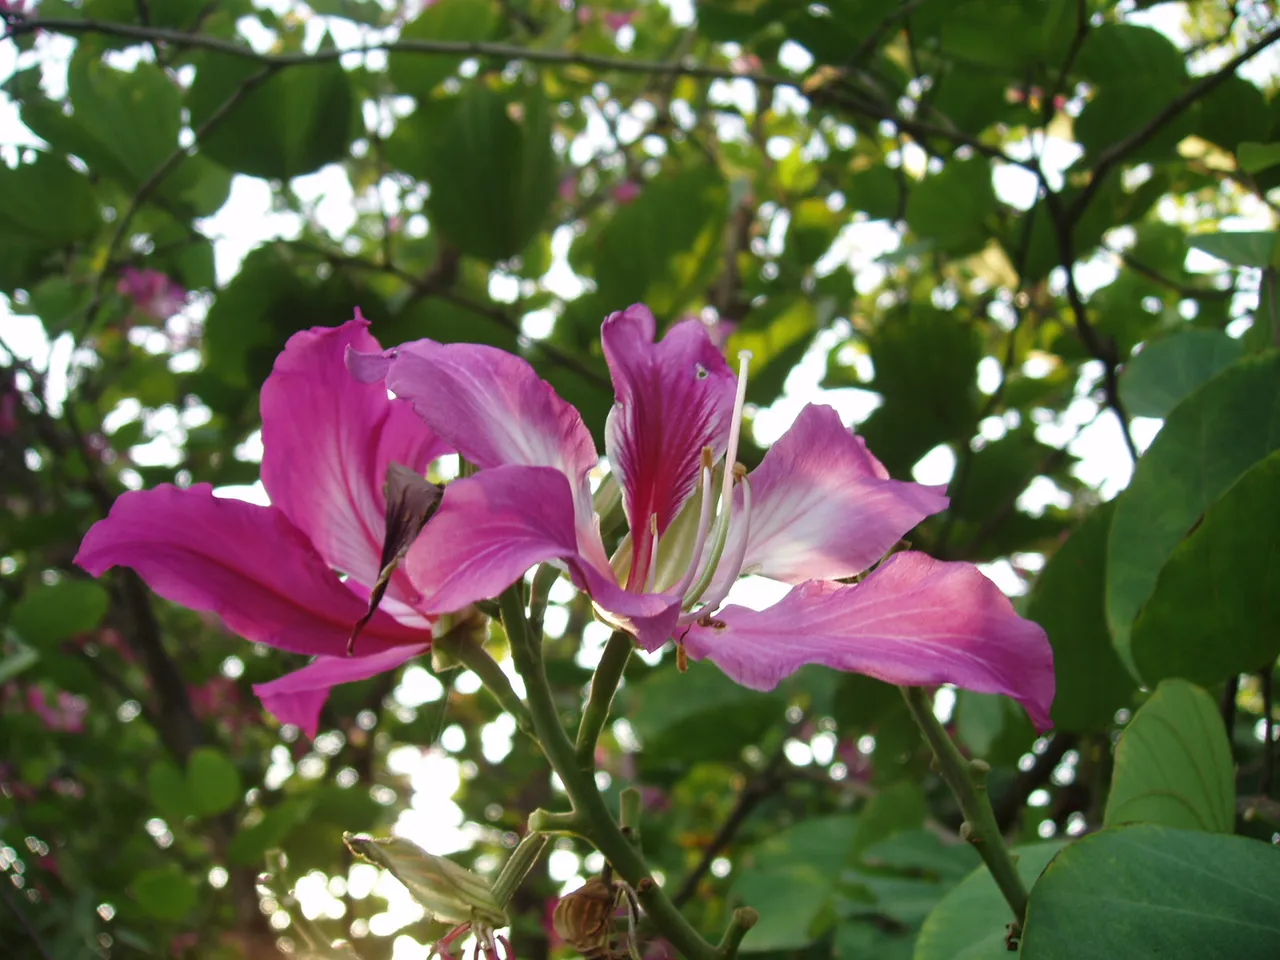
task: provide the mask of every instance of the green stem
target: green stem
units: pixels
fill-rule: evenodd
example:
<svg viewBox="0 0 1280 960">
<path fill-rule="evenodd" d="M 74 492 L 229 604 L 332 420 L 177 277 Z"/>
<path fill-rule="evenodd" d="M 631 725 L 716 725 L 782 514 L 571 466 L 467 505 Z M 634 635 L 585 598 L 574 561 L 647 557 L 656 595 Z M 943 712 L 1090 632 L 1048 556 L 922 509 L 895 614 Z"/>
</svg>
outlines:
<svg viewBox="0 0 1280 960">
<path fill-rule="evenodd" d="M 536 739 L 533 722 L 528 709 L 513 688 L 509 679 L 497 663 L 478 641 L 461 631 L 454 631 L 435 639 L 434 643 L 437 649 L 455 659 L 477 675 L 484 686 L 506 711 L 512 715 L 520 729 Z"/>
<path fill-rule="evenodd" d="M 595 750 L 599 737 L 608 718 L 613 699 L 635 645 L 632 639 L 625 631 L 619 630 L 614 632 L 606 645 L 592 678 L 588 698 L 577 733 L 575 748 L 579 767 L 584 770 L 595 770 Z"/>
<path fill-rule="evenodd" d="M 540 632 L 549 598 L 549 592 L 561 575 L 561 571 L 550 564 L 543 564 L 536 570 L 531 584 L 529 605 L 530 611 L 529 622 L 534 625 L 536 630 Z"/>
<path fill-rule="evenodd" d="M 633 887 L 646 912 L 660 931 L 687 960 L 721 960 L 718 952 L 697 933 L 653 879 L 643 858 L 622 832 L 597 789 L 592 771 L 583 771 L 578 764 L 575 749 L 561 724 L 542 661 L 540 645 L 530 632 L 522 594 L 522 584 L 518 583 L 500 596 L 500 603 L 516 666 L 526 685 L 530 712 L 542 749 L 561 780 L 587 837 L 625 881 Z"/>
<path fill-rule="evenodd" d="M 901 687 L 909 709 L 935 756 L 940 774 L 955 796 L 965 817 L 965 823 L 961 833 L 977 850 L 1014 914 L 1019 930 L 1025 923 L 1028 894 L 1026 887 L 1017 869 L 1013 855 L 1005 844 L 997 823 L 986 788 L 986 776 L 990 767 L 981 760 L 969 761 L 964 758 L 934 714 L 930 699 L 920 687 Z"/>
<path fill-rule="evenodd" d="M 759 914 L 755 909 L 748 907 L 736 908 L 733 914 L 729 925 L 717 949 L 719 956 L 725 960 L 732 960 L 736 955 L 743 939 L 749 930 L 756 925 L 759 919 Z"/>
</svg>

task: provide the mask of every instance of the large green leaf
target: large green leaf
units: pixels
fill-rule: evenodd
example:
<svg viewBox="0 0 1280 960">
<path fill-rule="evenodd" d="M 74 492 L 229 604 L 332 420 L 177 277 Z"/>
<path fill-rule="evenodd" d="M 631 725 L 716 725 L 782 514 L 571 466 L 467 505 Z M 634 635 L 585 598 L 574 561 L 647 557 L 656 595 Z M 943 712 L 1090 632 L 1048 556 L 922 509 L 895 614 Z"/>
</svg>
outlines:
<svg viewBox="0 0 1280 960">
<path fill-rule="evenodd" d="M 997 200 L 992 183 L 990 163 L 981 157 L 968 160 L 951 162 L 939 173 L 925 178 L 910 191 L 907 204 L 906 219 L 913 232 L 923 239 L 932 241 L 938 248 L 957 255 L 975 252 L 985 244 L 990 234 L 985 222 L 986 217 L 997 208 Z"/>
<path fill-rule="evenodd" d="M 1009 925 L 1013 919 L 1012 912 L 985 866 L 980 866 L 941 900 L 925 921 L 917 940 L 914 960 L 1003 960 L 1010 955 L 1006 943 Z M 1032 887 L 1051 860 L 1066 844 L 1060 842 L 1027 845 L 1015 848 L 1018 872 L 1027 886 Z"/>
<path fill-rule="evenodd" d="M 389 156 L 408 171 L 425 177 L 432 185 L 426 211 L 433 225 L 460 251 L 489 260 L 503 260 L 519 254 L 542 227 L 557 187 L 557 165 L 551 142 L 551 118 L 542 87 L 535 85 L 513 93 L 498 92 L 481 79 L 469 83 L 459 97 L 446 102 L 420 106 L 419 112 L 399 127 L 388 144 Z"/>
<path fill-rule="evenodd" d="M 1101 831 L 1066 848 L 1048 867 L 1031 893 L 1021 956 L 1029 960 L 1080 960 L 1086 958 L 1156 957 L 1162 960 L 1204 960 L 1208 958 L 1259 958 L 1280 956 L 1280 855 L 1268 845 L 1254 840 L 1144 824 Z"/>
<path fill-rule="evenodd" d="M 237 768 L 225 754 L 212 747 L 201 747 L 194 751 L 188 760 L 186 776 L 188 791 L 198 814 L 207 817 L 222 813 L 233 807 L 241 798 L 243 792 Z"/>
<path fill-rule="evenodd" d="M 1105 824 L 1112 827 L 1131 822 L 1152 822 L 1180 828 L 1229 833 L 1234 829 L 1234 770 L 1227 735 L 1214 701 L 1202 690 L 1182 680 L 1165 680 L 1133 718 L 1117 745 L 1114 774 L 1105 814 Z"/>
<path fill-rule="evenodd" d="M 1203 683 L 1214 683 L 1273 661 L 1280 652 L 1280 611 L 1274 601 L 1280 594 L 1280 455 L 1278 451 L 1256 464 L 1207 509 L 1202 522 L 1176 548 L 1160 573 L 1154 590 L 1133 627 L 1130 646 L 1136 667 L 1149 683 L 1175 675 Z"/>
<path fill-rule="evenodd" d="M 165 866 L 149 869 L 136 876 L 131 885 L 133 895 L 139 905 L 148 913 L 157 918 L 168 921 L 182 920 L 197 904 L 197 891 L 193 881 L 176 863 Z"/>
<path fill-rule="evenodd" d="M 1171 412 L 1162 430 L 1140 461 L 1129 488 L 1118 500 L 1110 534 L 1107 564 L 1107 617 L 1117 651 L 1132 671 L 1137 669 L 1133 662 L 1130 633 L 1133 622 L 1155 588 L 1162 567 L 1207 508 L 1248 469 L 1280 446 L 1280 354 L 1272 353 L 1239 361 L 1204 384 Z"/>
<path fill-rule="evenodd" d="M 401 32 L 401 41 L 481 41 L 489 36 L 498 20 L 493 0 L 440 0 L 427 6 Z M 424 98 L 444 79 L 455 73 L 463 58 L 405 52 L 390 54 L 388 68 L 392 80 L 400 91 Z"/>
<path fill-rule="evenodd" d="M 633 704 L 626 715 L 644 744 L 646 755 L 667 762 L 734 758 L 759 735 L 777 722 L 785 708 L 785 699 L 777 694 L 763 694 L 742 688 L 709 663 L 693 663 L 685 673 L 669 667 L 654 672 L 632 690 Z"/>
<path fill-rule="evenodd" d="M 1249 266 L 1263 268 L 1272 265 L 1280 234 L 1273 231 L 1223 232 L 1197 235 L 1190 239 L 1191 245 L 1204 252 L 1238 266 Z"/>
<path fill-rule="evenodd" d="M 822 932 L 822 921 L 836 892 L 837 882 L 848 855 L 857 825 L 856 819 L 849 816 L 831 816 L 811 819 L 779 832 L 758 844 L 742 857 L 734 880 L 733 893 L 760 912 L 760 922 L 748 934 L 743 943 L 743 951 L 752 952 L 800 948 L 810 943 Z"/>
<path fill-rule="evenodd" d="M 9 623 L 21 638 L 37 646 L 48 646 L 94 629 L 101 622 L 109 607 L 110 597 L 105 587 L 95 581 L 81 580 L 64 580 L 51 585 L 40 585 L 32 587 L 13 608 Z"/>
<path fill-rule="evenodd" d="M 618 210 L 601 231 L 593 257 L 600 302 L 609 310 L 621 309 L 635 302 L 647 302 L 659 317 L 668 318 L 692 295 L 701 295 L 700 280 L 705 277 L 708 265 L 714 269 L 718 260 L 728 192 L 718 169 L 704 164 L 694 164 L 649 182 L 638 199 Z"/>
<path fill-rule="evenodd" d="M 1127 412 L 1132 415 L 1163 418 L 1183 399 L 1203 383 L 1242 356 L 1243 348 L 1241 342 L 1218 330 L 1188 329 L 1168 338 L 1147 344 L 1139 354 L 1126 364 L 1119 384 L 1120 394 Z"/>
<path fill-rule="evenodd" d="M 287 179 L 312 172 L 347 155 L 354 127 L 353 95 L 349 78 L 336 60 L 324 63 L 282 70 L 245 95 L 203 139 L 199 149 L 206 156 L 235 172 L 271 179 Z M 197 76 L 186 97 L 193 127 L 197 129 L 238 95 L 239 90 L 263 69 L 251 61 L 210 52 L 197 59 Z"/>
<path fill-rule="evenodd" d="M 1115 505 L 1114 501 L 1095 509 L 1051 557 L 1036 582 L 1027 606 L 1027 616 L 1045 628 L 1054 650 L 1054 664 L 1057 686 L 1051 715 L 1058 730 L 1081 732 L 1103 729 L 1112 723 L 1115 712 L 1128 701 L 1137 685 L 1118 658 L 1110 642 L 1104 610 L 1107 541 Z"/>
<path fill-rule="evenodd" d="M 34 162 L 13 168 L 0 164 L 0 195 L 5 199 L 0 205 L 0 243 L 12 240 L 25 246 L 55 247 L 90 238 L 97 232 L 101 223 L 93 193 L 87 179 L 70 168 L 62 158 L 41 152 Z"/>
</svg>

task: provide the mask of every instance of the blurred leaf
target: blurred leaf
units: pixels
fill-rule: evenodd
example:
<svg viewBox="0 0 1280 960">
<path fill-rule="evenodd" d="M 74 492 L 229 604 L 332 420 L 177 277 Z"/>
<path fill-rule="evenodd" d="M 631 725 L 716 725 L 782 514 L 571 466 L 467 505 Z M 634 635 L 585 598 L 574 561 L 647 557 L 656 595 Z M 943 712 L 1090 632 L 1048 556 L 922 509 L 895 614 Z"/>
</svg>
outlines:
<svg viewBox="0 0 1280 960">
<path fill-rule="evenodd" d="M 22 638 L 33 645 L 48 647 L 98 627 L 110 606 L 110 595 L 104 586 L 97 582 L 85 580 L 63 580 L 54 584 L 33 586 L 13 608 L 10 624 Z"/>
<path fill-rule="evenodd" d="M 1118 499 L 1109 540 L 1107 567 L 1107 617 L 1117 652 L 1130 669 L 1134 670 L 1130 633 L 1133 622 L 1155 589 L 1161 569 L 1206 510 L 1247 470 L 1280 446 L 1280 353 L 1242 359 L 1208 381 L 1171 411 L 1160 433 L 1140 461 L 1128 489 Z"/>
<path fill-rule="evenodd" d="M 496 900 L 489 881 L 446 858 L 430 854 L 408 840 L 393 838 L 377 838 L 348 834 L 344 839 L 351 850 L 361 858 L 387 870 L 406 887 L 415 900 L 434 920 L 457 924 L 481 921 L 493 927 L 505 926 L 508 922 L 504 909 Z"/>
<path fill-rule="evenodd" d="M 1125 365 L 1120 381 L 1120 395 L 1126 410 L 1131 416 L 1164 417 L 1183 399 L 1204 382 L 1239 358 L 1243 352 L 1242 343 L 1217 330 L 1190 329 L 1146 345 L 1142 351 Z"/>
<path fill-rule="evenodd" d="M 0 164 L 0 195 L 6 199 L 0 206 L 0 243 L 10 241 L 54 247 L 91 238 L 101 226 L 96 203 L 87 179 L 70 168 L 64 160 L 51 154 L 39 153 L 34 161 L 13 168 Z"/>
<path fill-rule="evenodd" d="M 1237 157 L 1240 168 L 1246 172 L 1253 173 L 1259 172 L 1280 163 L 1280 143 L 1240 142 L 1236 149 Z"/>
<path fill-rule="evenodd" d="M 778 694 L 764 694 L 742 688 L 710 663 L 691 663 L 686 674 L 670 667 L 654 671 L 632 690 L 632 705 L 626 715 L 644 745 L 646 755 L 667 762 L 674 762 L 736 758 L 743 747 L 752 743 L 768 728 L 780 722 L 786 705 L 785 699 Z"/>
<path fill-rule="evenodd" d="M 997 202 L 991 178 L 991 166 L 984 158 L 976 158 L 969 160 L 953 160 L 939 173 L 927 177 L 913 187 L 908 197 L 906 219 L 912 231 L 922 238 L 932 240 L 939 249 L 957 255 L 975 252 L 983 247 L 989 234 L 985 221 L 987 216 L 995 211 Z"/>
<path fill-rule="evenodd" d="M 733 893 L 759 911 L 761 921 L 746 935 L 742 949 L 748 953 L 804 947 L 821 934 L 820 921 L 829 908 L 835 894 L 837 881 L 850 849 L 857 823 L 852 816 L 831 816 L 812 819 L 788 828 L 764 840 L 743 856 L 740 868 L 735 873 Z"/>
<path fill-rule="evenodd" d="M 440 0 L 422 9 L 418 16 L 405 26 L 400 35 L 401 41 L 454 42 L 479 41 L 488 39 L 498 21 L 493 0 Z M 389 58 L 389 72 L 392 80 L 401 92 L 424 98 L 442 81 L 455 73 L 464 58 L 416 53 L 392 53 Z"/>
<path fill-rule="evenodd" d="M 1256 232 L 1225 232 L 1197 235 L 1190 238 L 1190 244 L 1199 250 L 1238 266 L 1267 267 L 1271 265 L 1276 250 L 1278 233 L 1269 231 Z"/>
<path fill-rule="evenodd" d="M 197 893 L 194 882 L 175 864 L 145 870 L 135 877 L 130 887 L 138 904 L 151 915 L 163 920 L 176 921 L 184 919 L 197 903 Z"/>
<path fill-rule="evenodd" d="M 208 817 L 222 813 L 234 807 L 240 800 L 243 792 L 238 771 L 235 766 L 225 754 L 211 747 L 202 747 L 196 749 L 188 759 L 186 777 L 188 787 L 197 815 Z"/>
<path fill-rule="evenodd" d="M 20 643 L 13 643 L 5 645 L 12 652 L 7 652 L 0 660 L 0 684 L 6 683 L 14 677 L 24 672 L 39 661 L 39 653 L 32 648 Z"/>
<path fill-rule="evenodd" d="M 531 86 L 509 94 L 499 93 L 481 80 L 474 80 L 454 99 L 424 109 L 399 126 L 388 144 L 388 156 L 412 173 L 424 175 L 434 186 L 427 200 L 427 213 L 433 225 L 461 252 L 487 260 L 500 261 L 520 254 L 543 225 L 557 187 L 557 163 L 551 144 L 551 121 L 548 104 L 540 86 Z"/>
<path fill-rule="evenodd" d="M 1051 715 L 1058 730 L 1084 732 L 1108 728 L 1117 710 L 1128 702 L 1137 685 L 1118 658 L 1112 646 L 1105 616 L 1106 553 L 1115 500 L 1096 508 L 1049 559 L 1034 585 L 1025 613 L 1045 629 L 1053 646 L 1056 692 Z"/>
<path fill-rule="evenodd" d="M 197 804 L 181 772 L 173 764 L 166 760 L 160 760 L 151 764 L 147 774 L 147 785 L 150 798 L 166 821 L 175 826 L 180 825 L 185 818 L 196 813 Z"/>
<path fill-rule="evenodd" d="M 973 755 L 986 760 L 993 765 L 1013 764 L 1027 752 L 1036 738 L 1035 730 L 1023 708 L 1006 697 L 994 694 L 982 694 L 960 689 L 957 693 L 956 710 L 957 735 L 970 749 Z"/>
<path fill-rule="evenodd" d="M 1157 823 L 1173 827 L 1223 833 L 1235 831 L 1235 777 L 1230 745 L 1216 703 L 1201 689 L 1181 680 L 1165 680 L 1138 711 L 1124 731 L 1116 748 L 1115 771 L 1103 821 L 1108 828 L 1131 822 Z"/>
<path fill-rule="evenodd" d="M 1131 633 L 1131 648 L 1135 665 L 1148 684 L 1174 675 L 1209 685 L 1273 661 L 1280 653 L 1280 614 L 1273 601 L 1280 593 L 1280 455 L 1279 451 L 1258 462 L 1208 507 L 1201 522 L 1171 553 Z"/>
<path fill-rule="evenodd" d="M 1013 914 L 985 866 L 980 866 L 941 900 L 925 921 L 917 939 L 915 960 L 1004 960 L 1009 954 L 1006 939 Z M 1031 889 L 1054 856 L 1067 845 L 1063 842 L 1049 842 L 1014 847 L 1018 872 L 1027 886 Z"/>
<path fill-rule="evenodd" d="M 883 787 L 872 797 L 861 811 L 849 852 L 851 858 L 861 857 L 867 849 L 880 842 L 895 835 L 918 828 L 923 824 L 927 811 L 923 790 L 918 783 L 900 782 Z"/>
<path fill-rule="evenodd" d="M 241 829 L 234 837 L 228 849 L 228 860 L 234 864 L 249 864 L 260 863 L 268 850 L 280 844 L 297 827 L 307 820 L 313 806 L 313 799 L 305 796 L 287 799 L 266 812 L 262 819 L 252 826 Z"/>
<path fill-rule="evenodd" d="M 354 130 L 353 97 L 349 77 L 336 60 L 312 66 L 283 70 L 256 85 L 201 141 L 201 153 L 237 173 L 272 179 L 286 179 L 310 173 L 345 156 Z M 263 68 L 250 60 L 206 52 L 198 57 L 196 78 L 186 95 L 192 126 L 198 129 L 235 97 L 244 86 L 255 82 Z"/>
<path fill-rule="evenodd" d="M 1082 957 L 1158 956 L 1167 960 L 1202 960 L 1206 957 L 1266 957 L 1280 954 L 1280 860 L 1270 845 L 1252 840 L 1144 824 L 1102 831 L 1074 843 L 1052 862 L 1030 894 L 1027 927 L 1020 954 L 1028 960 L 1072 960 Z"/>
</svg>

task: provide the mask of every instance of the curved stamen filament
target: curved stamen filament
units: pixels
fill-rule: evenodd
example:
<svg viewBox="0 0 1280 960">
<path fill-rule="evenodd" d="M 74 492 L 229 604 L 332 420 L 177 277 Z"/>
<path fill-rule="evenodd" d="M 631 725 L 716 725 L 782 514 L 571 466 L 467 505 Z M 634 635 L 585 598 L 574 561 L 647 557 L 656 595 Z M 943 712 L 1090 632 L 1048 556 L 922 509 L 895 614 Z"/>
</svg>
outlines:
<svg viewBox="0 0 1280 960">
<path fill-rule="evenodd" d="M 681 579 L 670 592 L 683 596 L 691 584 L 700 564 L 710 530 L 711 520 L 715 499 L 712 495 L 711 488 L 714 478 L 711 450 L 704 447 L 702 466 L 702 502 L 694 544 L 689 566 Z"/>
<path fill-rule="evenodd" d="M 645 585 L 645 591 L 650 593 L 654 592 L 656 584 L 658 567 L 659 534 L 658 529 L 658 517 L 656 513 L 650 516 L 649 524 L 650 542 L 650 550 L 648 560 L 648 567 Z"/>
<path fill-rule="evenodd" d="M 725 456 L 725 470 L 723 478 L 720 501 L 726 512 L 731 500 L 733 478 L 732 474 L 738 450 L 749 370 L 749 364 L 754 355 L 748 350 L 743 350 L 738 353 L 740 365 L 737 388 L 731 422 L 729 438 Z"/>
<path fill-rule="evenodd" d="M 745 475 L 742 479 L 743 503 L 738 520 L 741 525 L 741 534 L 731 555 L 725 559 L 725 573 L 732 573 L 723 578 L 718 588 L 705 598 L 705 603 L 696 611 L 687 610 L 678 618 L 681 625 L 695 621 L 704 613 L 711 612 L 722 603 L 741 574 L 745 560 L 749 538 L 752 501 L 750 484 Z"/>
</svg>

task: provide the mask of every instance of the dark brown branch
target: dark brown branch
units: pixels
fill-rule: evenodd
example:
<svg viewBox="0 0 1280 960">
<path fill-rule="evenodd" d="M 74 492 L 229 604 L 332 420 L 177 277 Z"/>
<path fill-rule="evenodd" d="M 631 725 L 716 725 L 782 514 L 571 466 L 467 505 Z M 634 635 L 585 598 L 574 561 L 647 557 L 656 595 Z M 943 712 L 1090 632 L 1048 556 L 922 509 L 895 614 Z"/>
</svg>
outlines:
<svg viewBox="0 0 1280 960">
<path fill-rule="evenodd" d="M 1108 174 L 1128 156 L 1154 138 L 1165 126 L 1193 104 L 1231 77 L 1239 67 L 1280 39 L 1280 26 L 1266 33 L 1225 64 L 1221 69 L 1200 79 L 1168 103 L 1160 112 L 1141 128 L 1126 138 L 1113 144 L 1104 151 L 1092 168 L 1089 182 L 1076 199 L 1068 213 L 1067 219 L 1073 226 L 1095 195 Z"/>
<path fill-rule="evenodd" d="M 1231 298 L 1236 292 L 1233 287 L 1224 290 L 1191 286 L 1174 280 L 1161 274 L 1153 268 L 1134 258 L 1125 251 L 1110 251 L 1118 256 L 1124 265 L 1135 272 L 1185 298 L 1200 300 L 1223 300 Z"/>
<path fill-rule="evenodd" d="M 1032 792 L 1048 784 L 1053 772 L 1061 762 L 1067 752 L 1075 748 L 1080 739 L 1076 734 L 1060 733 L 1053 736 L 1043 753 L 1036 755 L 1033 765 L 1027 771 L 1020 771 L 1010 786 L 994 806 L 995 816 L 1002 832 L 1008 831 L 1017 819 Z"/>
</svg>

